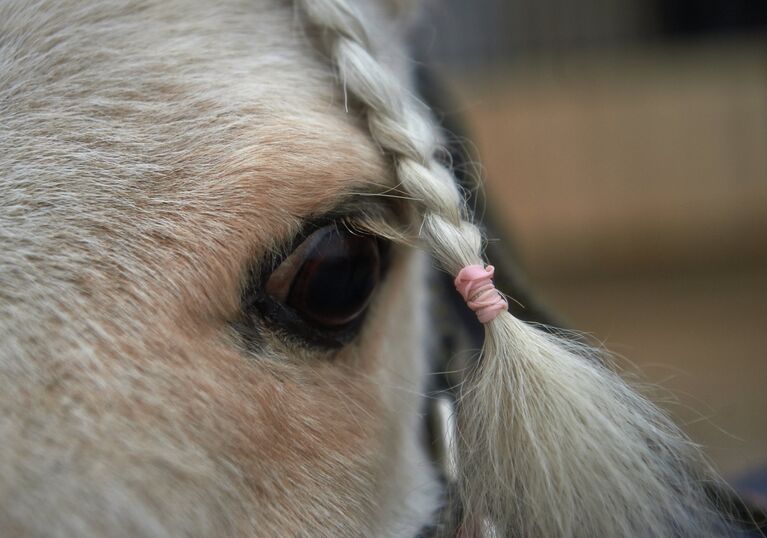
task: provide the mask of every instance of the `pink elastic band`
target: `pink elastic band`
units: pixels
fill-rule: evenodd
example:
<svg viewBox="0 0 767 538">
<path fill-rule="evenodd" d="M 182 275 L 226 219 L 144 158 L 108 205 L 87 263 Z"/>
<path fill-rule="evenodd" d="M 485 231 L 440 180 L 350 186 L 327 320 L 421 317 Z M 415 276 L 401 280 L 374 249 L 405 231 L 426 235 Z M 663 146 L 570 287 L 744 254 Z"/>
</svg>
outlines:
<svg viewBox="0 0 767 538">
<path fill-rule="evenodd" d="M 470 265 L 461 269 L 454 281 L 455 287 L 463 297 L 470 309 L 474 311 L 479 321 L 484 324 L 496 318 L 500 312 L 508 310 L 508 303 L 501 293 L 496 289 L 492 281 L 495 269 L 491 264 L 486 267 L 479 265 Z"/>
</svg>

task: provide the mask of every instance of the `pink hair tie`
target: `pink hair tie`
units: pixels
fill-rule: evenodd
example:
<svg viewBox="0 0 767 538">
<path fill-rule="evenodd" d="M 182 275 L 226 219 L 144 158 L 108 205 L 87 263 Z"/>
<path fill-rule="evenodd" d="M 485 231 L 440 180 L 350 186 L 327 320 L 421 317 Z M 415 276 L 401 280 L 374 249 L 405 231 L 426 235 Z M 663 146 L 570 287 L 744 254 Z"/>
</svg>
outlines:
<svg viewBox="0 0 767 538">
<path fill-rule="evenodd" d="M 475 312 L 479 321 L 484 324 L 496 318 L 500 312 L 508 310 L 508 304 L 505 298 L 495 287 L 492 281 L 495 269 L 491 264 L 486 267 L 479 265 L 470 265 L 461 269 L 454 281 L 455 287 L 463 297 L 470 309 Z"/>
</svg>

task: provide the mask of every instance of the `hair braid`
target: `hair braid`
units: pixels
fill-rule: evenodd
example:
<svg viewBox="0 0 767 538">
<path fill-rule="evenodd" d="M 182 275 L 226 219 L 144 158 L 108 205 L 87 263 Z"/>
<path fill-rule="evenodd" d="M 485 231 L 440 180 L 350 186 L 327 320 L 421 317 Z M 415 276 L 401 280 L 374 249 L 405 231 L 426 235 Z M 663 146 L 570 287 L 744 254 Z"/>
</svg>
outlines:
<svg viewBox="0 0 767 538">
<path fill-rule="evenodd" d="M 464 218 L 463 199 L 451 172 L 433 158 L 438 147 L 433 126 L 425 114 L 401 87 L 401 83 L 373 57 L 362 21 L 345 2 L 301 0 L 309 22 L 323 30 L 327 51 L 344 85 L 344 91 L 356 98 L 366 109 L 369 128 L 372 137 L 382 149 L 393 157 L 397 175 L 402 187 L 415 199 L 423 216 L 422 235 L 427 244 L 440 245 L 435 254 L 448 270 L 455 273 L 463 265 L 481 262 L 480 252 L 482 245 L 480 232 Z M 461 247 L 460 251 L 445 241 L 457 240 Z"/>
<path fill-rule="evenodd" d="M 471 375 L 459 406 L 461 494 L 467 516 L 475 520 L 488 518 L 502 536 L 696 536 L 730 533 L 729 527 L 705 494 L 705 483 L 716 480 L 697 450 L 660 410 L 628 387 L 618 376 L 593 358 L 596 352 L 566 339 L 552 336 L 503 312 L 485 326 L 485 345 L 478 370 Z M 422 217 L 421 238 L 442 266 L 454 276 L 465 266 L 482 262 L 482 234 L 466 217 L 464 202 L 452 173 L 434 158 L 437 147 L 435 126 L 401 82 L 376 59 L 366 31 L 365 19 L 347 0 L 298 0 L 307 24 L 321 31 L 321 41 L 348 94 L 352 95 L 365 111 L 372 139 L 393 159 L 400 186 L 414 198 Z"/>
</svg>

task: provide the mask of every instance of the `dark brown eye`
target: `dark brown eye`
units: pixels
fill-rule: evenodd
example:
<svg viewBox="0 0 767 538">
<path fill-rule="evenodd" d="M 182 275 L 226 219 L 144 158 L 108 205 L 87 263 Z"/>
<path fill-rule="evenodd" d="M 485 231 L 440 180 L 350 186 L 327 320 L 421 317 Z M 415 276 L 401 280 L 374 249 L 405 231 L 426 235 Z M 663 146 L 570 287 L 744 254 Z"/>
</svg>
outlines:
<svg viewBox="0 0 767 538">
<path fill-rule="evenodd" d="M 315 326 L 326 329 L 337 329 L 345 327 L 361 317 L 369 303 L 381 275 L 381 254 L 379 250 L 379 240 L 372 236 L 354 233 L 331 225 L 315 231 L 271 274 L 266 284 L 266 291 L 269 296 L 295 311 L 302 319 Z"/>
</svg>

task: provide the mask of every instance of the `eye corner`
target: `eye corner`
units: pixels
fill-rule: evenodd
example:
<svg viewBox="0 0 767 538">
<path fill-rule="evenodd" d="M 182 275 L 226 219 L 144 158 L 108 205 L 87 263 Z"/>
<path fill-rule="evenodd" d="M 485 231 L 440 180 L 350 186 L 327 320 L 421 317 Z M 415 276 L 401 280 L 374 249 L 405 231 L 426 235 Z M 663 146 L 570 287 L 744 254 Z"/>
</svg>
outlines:
<svg viewBox="0 0 767 538">
<path fill-rule="evenodd" d="M 364 319 L 359 319 L 359 324 L 352 324 L 336 331 L 324 330 L 314 327 L 299 316 L 297 312 L 271 297 L 262 290 L 251 295 L 247 308 L 244 313 L 246 319 L 238 324 L 247 328 L 247 334 L 254 335 L 254 327 L 266 329 L 277 335 L 280 339 L 296 344 L 329 350 L 339 349 L 352 341 L 356 335 Z M 255 333 L 261 333 L 257 329 Z"/>
</svg>

